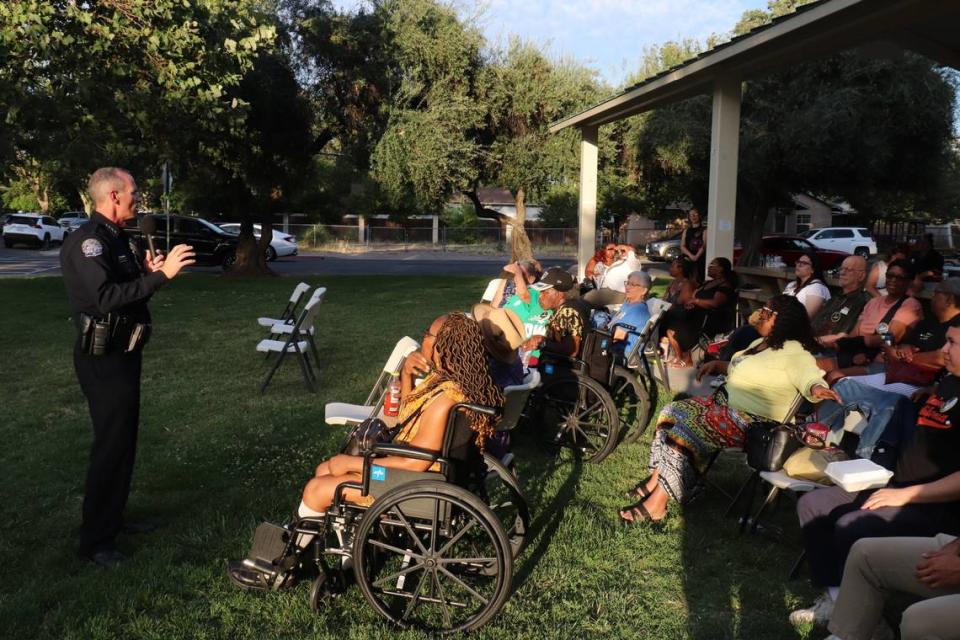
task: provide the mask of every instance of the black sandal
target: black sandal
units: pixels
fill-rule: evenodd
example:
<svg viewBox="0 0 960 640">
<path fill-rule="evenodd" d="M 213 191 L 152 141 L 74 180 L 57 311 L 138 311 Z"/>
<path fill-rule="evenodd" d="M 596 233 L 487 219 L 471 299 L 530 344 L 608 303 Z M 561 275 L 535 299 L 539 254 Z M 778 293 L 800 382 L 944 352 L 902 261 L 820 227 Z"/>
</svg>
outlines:
<svg viewBox="0 0 960 640">
<path fill-rule="evenodd" d="M 653 475 L 649 475 L 630 490 L 625 492 L 626 498 L 637 498 L 646 499 L 652 492 L 645 487 Z"/>
<path fill-rule="evenodd" d="M 619 519 L 626 524 L 631 525 L 636 525 L 644 522 L 659 523 L 666 519 L 667 514 L 658 519 L 653 518 L 644 505 L 642 501 L 622 507 L 619 511 Z M 632 518 L 628 519 L 623 516 L 625 512 L 630 514 Z"/>
</svg>

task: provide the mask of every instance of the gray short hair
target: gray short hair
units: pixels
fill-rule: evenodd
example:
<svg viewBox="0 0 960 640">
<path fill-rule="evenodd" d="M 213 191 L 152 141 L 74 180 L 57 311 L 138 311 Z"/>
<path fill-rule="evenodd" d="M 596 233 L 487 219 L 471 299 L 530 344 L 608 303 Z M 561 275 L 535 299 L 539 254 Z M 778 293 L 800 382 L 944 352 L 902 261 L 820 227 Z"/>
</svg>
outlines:
<svg viewBox="0 0 960 640">
<path fill-rule="evenodd" d="M 652 278 L 647 272 L 642 270 L 638 270 L 630 273 L 627 278 L 628 280 L 632 278 L 640 282 L 641 285 L 649 290 L 652 285 Z"/>
<path fill-rule="evenodd" d="M 130 172 L 125 169 L 117 167 L 101 167 L 94 171 L 89 179 L 87 189 L 92 201 L 97 202 L 104 198 L 111 191 L 118 191 L 123 189 L 127 186 L 123 176 L 131 176 Z"/>
</svg>

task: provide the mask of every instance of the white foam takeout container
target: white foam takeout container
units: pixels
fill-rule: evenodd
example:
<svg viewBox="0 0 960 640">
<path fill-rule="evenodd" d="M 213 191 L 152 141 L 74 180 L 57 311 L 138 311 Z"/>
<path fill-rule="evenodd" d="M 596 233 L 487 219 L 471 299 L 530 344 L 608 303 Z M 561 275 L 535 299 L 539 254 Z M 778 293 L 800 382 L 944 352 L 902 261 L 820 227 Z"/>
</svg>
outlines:
<svg viewBox="0 0 960 640">
<path fill-rule="evenodd" d="M 886 486 L 893 474 L 893 472 L 867 459 L 856 459 L 828 463 L 824 473 L 837 485 L 849 492 L 854 492 Z"/>
</svg>

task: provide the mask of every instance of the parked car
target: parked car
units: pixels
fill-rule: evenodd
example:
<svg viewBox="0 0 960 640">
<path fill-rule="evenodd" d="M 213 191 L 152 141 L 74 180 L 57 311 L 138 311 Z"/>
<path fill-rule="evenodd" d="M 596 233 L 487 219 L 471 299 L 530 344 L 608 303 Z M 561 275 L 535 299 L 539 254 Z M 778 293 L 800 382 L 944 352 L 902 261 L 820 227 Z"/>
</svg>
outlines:
<svg viewBox="0 0 960 640">
<path fill-rule="evenodd" d="M 220 265 L 226 268 L 235 263 L 238 238 L 204 219 L 170 214 L 170 246 L 185 244 L 193 246 L 196 256 L 196 264 L 201 265 Z M 156 234 L 153 240 L 158 249 L 166 248 L 166 216 L 161 214 L 149 214 L 156 222 Z M 138 242 L 142 251 L 148 246 L 139 228 L 140 223 L 146 216 L 142 216 L 135 221 L 128 221 L 125 228 L 126 232 Z"/>
<path fill-rule="evenodd" d="M 804 254 L 814 254 L 823 270 L 831 270 L 839 267 L 841 262 L 851 254 L 844 252 L 817 248 L 803 237 L 788 235 L 769 235 L 762 238 L 759 253 L 764 256 L 779 256 L 787 267 L 793 267 L 797 259 Z M 734 260 L 737 261 L 742 253 L 742 247 L 736 247 L 734 251 Z"/>
<path fill-rule="evenodd" d="M 72 211 L 62 214 L 58 219 L 59 225 L 64 228 L 65 233 L 69 234 L 70 232 L 74 231 L 90 219 L 84 211 Z"/>
<path fill-rule="evenodd" d="M 266 256 L 267 260 L 272 261 L 280 257 L 297 255 L 298 250 L 296 238 L 289 234 L 273 229 L 272 234 L 271 244 L 266 250 Z M 220 228 L 232 234 L 239 235 L 241 226 L 241 223 L 227 223 L 219 225 Z M 259 239 L 261 235 L 261 224 L 253 224 L 253 233 L 255 238 Z"/>
<path fill-rule="evenodd" d="M 867 258 L 877 253 L 877 246 L 869 229 L 861 227 L 829 227 L 818 229 L 811 229 L 802 235 L 818 248 L 844 252 L 848 254 L 856 254 Z"/>
<path fill-rule="evenodd" d="M 682 232 L 679 232 L 666 238 L 648 243 L 646 247 L 645 253 L 648 259 L 656 261 L 672 261 L 680 255 L 680 241 Z"/>
<path fill-rule="evenodd" d="M 66 233 L 53 217 L 35 213 L 17 213 L 9 216 L 3 226 L 3 238 L 4 244 L 8 249 L 18 243 L 24 243 L 32 245 L 44 250 L 49 249 L 52 243 L 62 243 Z"/>
</svg>

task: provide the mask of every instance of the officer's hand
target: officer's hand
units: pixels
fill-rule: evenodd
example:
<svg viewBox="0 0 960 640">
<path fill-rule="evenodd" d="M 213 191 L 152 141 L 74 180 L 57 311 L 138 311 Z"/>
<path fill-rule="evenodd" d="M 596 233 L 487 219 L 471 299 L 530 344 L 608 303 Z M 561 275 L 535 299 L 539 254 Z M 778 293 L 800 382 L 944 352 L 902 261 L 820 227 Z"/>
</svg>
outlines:
<svg viewBox="0 0 960 640">
<path fill-rule="evenodd" d="M 154 257 L 151 251 L 147 250 L 144 263 L 148 272 L 155 272 L 160 270 L 164 263 L 164 255 L 159 252 Z"/>
<path fill-rule="evenodd" d="M 164 261 L 160 270 L 165 274 L 168 279 L 174 278 L 180 271 L 184 267 L 195 263 L 195 254 L 192 246 L 180 244 L 173 247 Z"/>
</svg>

